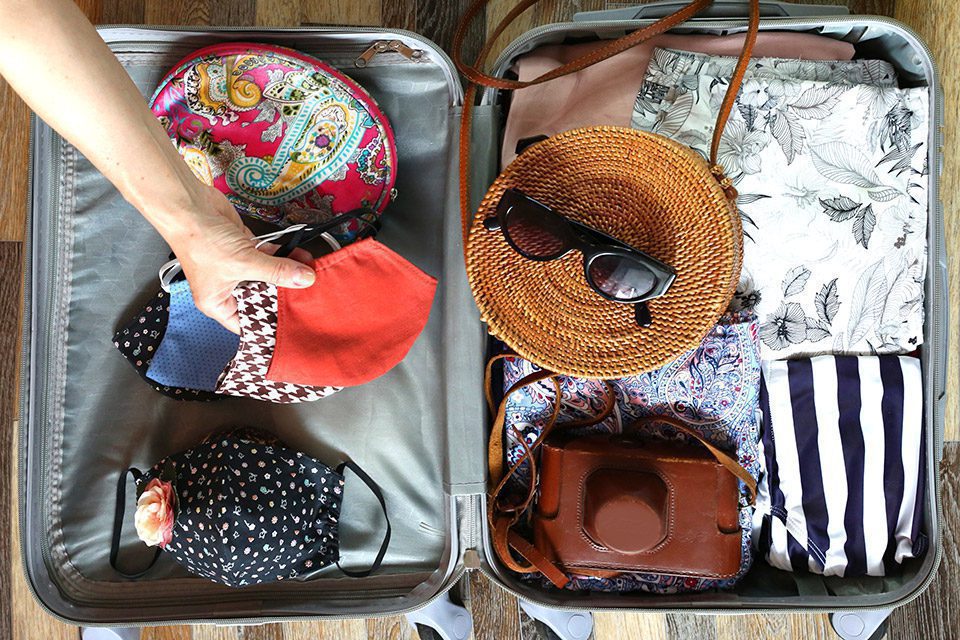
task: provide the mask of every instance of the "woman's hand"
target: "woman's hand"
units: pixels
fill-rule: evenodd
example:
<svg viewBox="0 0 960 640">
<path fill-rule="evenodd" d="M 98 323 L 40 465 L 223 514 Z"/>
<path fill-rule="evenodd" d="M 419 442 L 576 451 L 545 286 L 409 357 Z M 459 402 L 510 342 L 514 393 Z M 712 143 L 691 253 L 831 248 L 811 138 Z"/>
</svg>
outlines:
<svg viewBox="0 0 960 640">
<path fill-rule="evenodd" d="M 180 259 L 199 309 L 235 332 L 239 332 L 233 289 L 241 280 L 262 280 L 284 287 L 305 287 L 313 283 L 313 270 L 296 262 L 310 258 L 304 251 L 295 251 L 289 259 L 278 259 L 256 250 L 250 233 L 224 195 L 200 182 L 191 172 L 120 63 L 72 0 L 0 0 L 0 73 L 41 118 L 77 147 L 159 231 Z"/>
<path fill-rule="evenodd" d="M 197 193 L 191 198 L 193 202 L 182 206 L 182 212 L 165 212 L 182 223 L 164 235 L 180 262 L 191 288 L 194 300 L 199 310 L 235 333 L 239 333 L 239 326 L 236 301 L 232 294 L 235 287 L 242 281 L 265 281 L 281 287 L 300 288 L 311 286 L 315 277 L 313 269 L 309 265 L 312 259 L 308 252 L 298 249 L 291 254 L 291 258 L 275 258 L 268 255 L 277 249 L 276 245 L 266 245 L 259 250 L 255 246 L 252 232 L 244 226 L 239 215 L 223 194 L 198 182 Z"/>
</svg>

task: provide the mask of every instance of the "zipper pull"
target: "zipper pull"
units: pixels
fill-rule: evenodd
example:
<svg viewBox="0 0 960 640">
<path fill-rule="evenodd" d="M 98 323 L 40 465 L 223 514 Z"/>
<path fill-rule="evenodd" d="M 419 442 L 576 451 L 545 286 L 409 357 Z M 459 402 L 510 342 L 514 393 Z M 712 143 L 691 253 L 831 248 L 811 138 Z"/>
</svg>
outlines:
<svg viewBox="0 0 960 640">
<path fill-rule="evenodd" d="M 370 60 L 375 56 L 382 53 L 393 52 L 398 54 L 411 61 L 416 62 L 423 60 L 423 51 L 418 49 L 413 49 L 398 40 L 381 40 L 376 41 L 359 56 L 355 61 L 355 66 L 359 68 L 363 68 L 367 66 Z"/>
</svg>

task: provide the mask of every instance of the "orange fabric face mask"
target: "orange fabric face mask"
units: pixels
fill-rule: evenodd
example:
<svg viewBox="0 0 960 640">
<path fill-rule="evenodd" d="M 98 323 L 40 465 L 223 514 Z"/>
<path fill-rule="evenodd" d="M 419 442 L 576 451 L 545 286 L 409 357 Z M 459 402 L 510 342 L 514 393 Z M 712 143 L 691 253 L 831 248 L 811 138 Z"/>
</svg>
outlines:
<svg viewBox="0 0 960 640">
<path fill-rule="evenodd" d="M 316 282 L 307 289 L 278 288 L 278 315 L 275 350 L 267 374 L 268 380 L 308 385 L 357 386 L 381 376 L 403 360 L 428 320 L 437 281 L 375 239 L 364 239 L 315 260 Z"/>
</svg>

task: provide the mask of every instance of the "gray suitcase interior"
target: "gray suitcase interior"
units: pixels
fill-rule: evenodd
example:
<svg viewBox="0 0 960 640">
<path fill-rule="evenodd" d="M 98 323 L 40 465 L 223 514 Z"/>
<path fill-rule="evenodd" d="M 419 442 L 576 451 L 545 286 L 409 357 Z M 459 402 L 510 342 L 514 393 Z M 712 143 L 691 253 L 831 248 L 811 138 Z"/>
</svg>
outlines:
<svg viewBox="0 0 960 640">
<path fill-rule="evenodd" d="M 483 332 L 463 272 L 456 184 L 456 133 L 463 93 L 450 60 L 436 46 L 411 33 L 374 29 L 245 30 L 201 31 L 109 27 L 100 31 L 147 96 L 167 70 L 189 51 L 220 41 L 250 40 L 292 46 L 336 65 L 363 84 L 379 102 L 395 127 L 399 154 L 398 197 L 384 218 L 383 241 L 442 281 L 428 326 L 405 361 L 382 379 L 311 404 L 285 407 L 236 398 L 210 404 L 174 402 L 150 390 L 111 345 L 112 332 L 157 290 L 156 270 L 168 254 L 164 242 L 84 158 L 39 121 L 33 127 L 32 192 L 26 274 L 21 411 L 21 531 L 26 572 L 39 600 L 55 615 L 90 624 L 189 621 L 260 621 L 313 616 L 366 616 L 413 609 L 442 593 L 463 574 L 465 557 L 507 589 L 544 604 L 565 607 L 710 610 L 874 608 L 903 602 L 927 586 L 939 561 L 939 499 L 936 482 L 942 440 L 946 336 L 946 264 L 936 170 L 930 175 L 930 262 L 926 286 L 927 321 L 923 362 L 929 460 L 927 520 L 932 552 L 906 565 L 900 576 L 830 583 L 838 596 L 800 595 L 791 576 L 756 563 L 748 579 L 734 591 L 680 596 L 606 595 L 539 590 L 504 571 L 490 550 L 484 515 L 486 420 L 482 403 Z M 190 447 L 212 430 L 240 425 L 260 426 L 332 465 L 349 455 L 383 486 L 395 534 L 381 572 L 364 579 L 345 578 L 333 566 L 314 580 L 232 590 L 189 575 L 169 559 L 162 559 L 145 579 L 121 580 L 108 565 L 116 477 L 128 465 L 146 467 L 165 455 Z M 930 53 L 912 33 L 892 21 L 869 18 L 766 21 L 762 28 L 814 31 L 855 42 L 861 55 L 891 60 L 906 82 L 931 86 L 931 123 L 940 123 L 941 99 Z M 377 504 L 357 480 L 349 477 L 342 531 L 343 560 L 348 568 L 366 566 L 375 554 L 382 528 Z M 489 90 L 477 111 L 474 198 L 495 176 L 500 96 Z M 510 46 L 497 67 L 502 74 L 515 56 L 539 44 L 575 37 L 613 37 L 644 22 L 558 24 L 531 31 Z M 392 38 L 425 52 L 420 63 L 391 52 L 377 56 L 362 70 L 353 63 L 371 43 Z M 128 529 L 123 550 L 125 562 L 145 561 L 149 555 Z M 702 22 L 687 29 L 715 33 L 742 30 L 738 23 Z M 931 125 L 930 167 L 940 167 L 940 128 Z"/>
</svg>

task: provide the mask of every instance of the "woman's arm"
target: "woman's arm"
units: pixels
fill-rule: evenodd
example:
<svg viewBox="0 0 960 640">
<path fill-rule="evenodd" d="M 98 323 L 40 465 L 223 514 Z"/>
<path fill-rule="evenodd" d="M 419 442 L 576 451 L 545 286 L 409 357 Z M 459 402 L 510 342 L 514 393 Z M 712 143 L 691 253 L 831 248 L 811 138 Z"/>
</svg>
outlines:
<svg viewBox="0 0 960 640">
<path fill-rule="evenodd" d="M 313 283 L 313 270 L 292 259 L 278 259 L 256 250 L 238 214 L 219 191 L 200 182 L 191 172 L 144 101 L 142 95 L 90 23 L 71 0 L 0 0 L 0 73 L 38 115 L 74 145 L 116 186 L 122 195 L 159 231 L 180 259 L 199 308 L 231 330 L 239 332 L 232 290 L 243 280 L 262 280 L 286 287 L 305 287 Z"/>
</svg>

